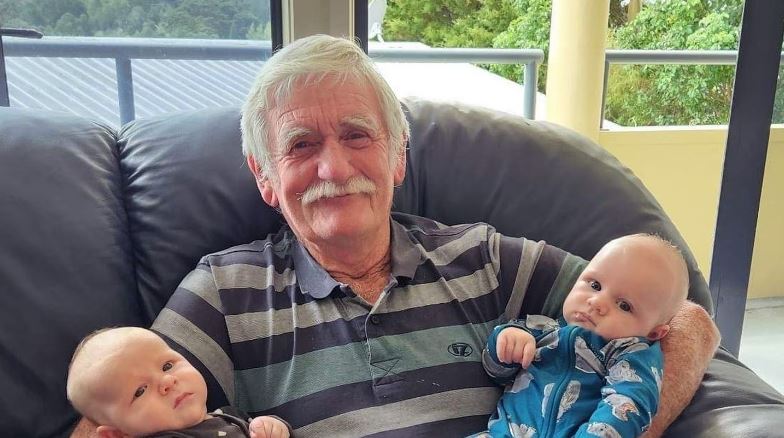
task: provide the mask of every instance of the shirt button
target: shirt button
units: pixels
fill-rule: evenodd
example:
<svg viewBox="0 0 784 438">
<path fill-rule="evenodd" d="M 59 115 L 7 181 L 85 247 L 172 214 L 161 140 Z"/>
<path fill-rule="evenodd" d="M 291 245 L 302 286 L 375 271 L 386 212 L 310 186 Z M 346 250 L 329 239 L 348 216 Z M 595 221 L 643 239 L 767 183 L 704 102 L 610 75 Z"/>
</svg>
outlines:
<svg viewBox="0 0 784 438">
<path fill-rule="evenodd" d="M 372 315 L 370 319 L 370 322 L 375 325 L 379 325 L 381 321 L 380 322 L 380 318 L 376 315 Z"/>
</svg>

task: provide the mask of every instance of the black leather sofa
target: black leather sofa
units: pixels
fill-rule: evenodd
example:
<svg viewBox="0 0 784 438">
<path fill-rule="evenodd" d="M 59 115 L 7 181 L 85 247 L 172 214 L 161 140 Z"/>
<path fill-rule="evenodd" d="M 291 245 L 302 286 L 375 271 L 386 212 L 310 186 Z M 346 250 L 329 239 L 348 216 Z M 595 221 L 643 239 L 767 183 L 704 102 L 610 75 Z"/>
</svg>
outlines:
<svg viewBox="0 0 784 438">
<path fill-rule="evenodd" d="M 0 107 L 0 437 L 66 436 L 78 418 L 65 399 L 65 375 L 71 352 L 80 338 L 98 327 L 117 325 L 149 325 L 179 282 L 203 254 L 263 237 L 280 226 L 282 218 L 262 202 L 240 152 L 239 113 L 237 108 L 182 113 L 134 122 L 118 130 L 72 115 Z M 487 221 L 504 233 L 542 239 L 589 259 L 605 241 L 619 235 L 638 231 L 657 232 L 683 245 L 683 239 L 649 193 L 629 170 L 595 144 L 561 127 L 474 108 L 410 100 L 406 104 L 412 127 L 406 181 L 395 193 L 395 210 L 432 217 L 447 224 Z M 757 437 L 784 436 L 784 398 L 729 354 L 719 350 L 690 406 L 668 431 L 670 437 Z M 687 250 L 692 282 L 690 298 L 711 310 L 706 284 Z"/>
</svg>

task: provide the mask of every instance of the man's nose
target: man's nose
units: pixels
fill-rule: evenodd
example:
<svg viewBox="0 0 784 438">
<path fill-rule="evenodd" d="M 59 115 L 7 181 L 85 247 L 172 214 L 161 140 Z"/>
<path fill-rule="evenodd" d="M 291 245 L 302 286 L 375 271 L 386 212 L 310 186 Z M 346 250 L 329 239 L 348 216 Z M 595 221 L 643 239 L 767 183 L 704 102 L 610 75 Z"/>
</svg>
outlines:
<svg viewBox="0 0 784 438">
<path fill-rule="evenodd" d="M 169 393 L 173 387 L 177 384 L 177 380 L 175 376 L 171 374 L 166 374 L 160 379 L 158 387 L 160 395 L 165 395 Z"/>
<path fill-rule="evenodd" d="M 319 152 L 318 159 L 318 177 L 322 180 L 330 181 L 338 183 L 344 182 L 353 176 L 353 170 L 350 152 L 347 147 L 343 146 L 338 139 L 332 138 L 326 138 Z"/>
</svg>

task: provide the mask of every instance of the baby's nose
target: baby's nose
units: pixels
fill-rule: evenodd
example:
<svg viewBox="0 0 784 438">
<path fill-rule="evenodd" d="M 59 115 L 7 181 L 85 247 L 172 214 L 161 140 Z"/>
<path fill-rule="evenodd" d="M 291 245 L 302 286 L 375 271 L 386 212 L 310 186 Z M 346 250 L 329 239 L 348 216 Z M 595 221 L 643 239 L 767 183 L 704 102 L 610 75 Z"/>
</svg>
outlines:
<svg viewBox="0 0 784 438">
<path fill-rule="evenodd" d="M 170 374 L 165 374 L 161 379 L 159 385 L 159 391 L 161 395 L 166 395 L 177 383 L 176 377 Z"/>
<path fill-rule="evenodd" d="M 603 299 L 597 295 L 589 298 L 588 303 L 592 310 L 596 311 L 599 315 L 603 315 L 606 311 L 606 306 Z"/>
</svg>

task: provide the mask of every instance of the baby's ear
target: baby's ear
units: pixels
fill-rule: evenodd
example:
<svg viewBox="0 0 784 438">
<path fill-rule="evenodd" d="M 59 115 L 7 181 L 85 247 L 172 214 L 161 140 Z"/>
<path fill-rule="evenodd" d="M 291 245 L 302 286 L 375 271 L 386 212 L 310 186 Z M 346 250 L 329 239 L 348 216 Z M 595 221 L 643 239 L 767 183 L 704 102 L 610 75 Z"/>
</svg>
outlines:
<svg viewBox="0 0 784 438">
<path fill-rule="evenodd" d="M 652 341 L 657 341 L 666 336 L 670 328 L 668 324 L 660 324 L 652 329 L 647 336 L 648 339 Z"/>
<path fill-rule="evenodd" d="M 116 428 L 111 426 L 102 425 L 97 427 L 96 432 L 99 438 L 125 438 L 129 436 L 125 434 L 120 431 L 120 430 Z"/>
</svg>

